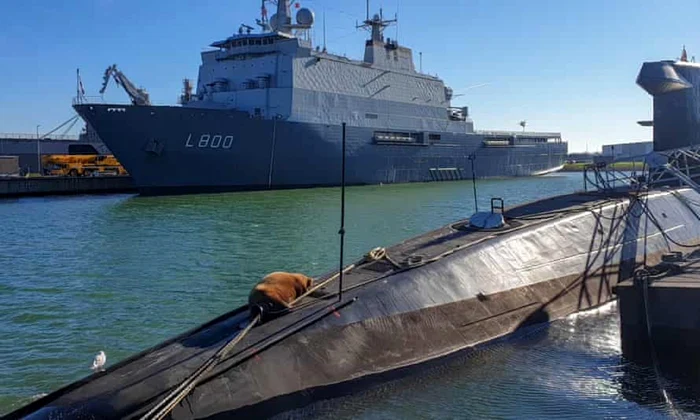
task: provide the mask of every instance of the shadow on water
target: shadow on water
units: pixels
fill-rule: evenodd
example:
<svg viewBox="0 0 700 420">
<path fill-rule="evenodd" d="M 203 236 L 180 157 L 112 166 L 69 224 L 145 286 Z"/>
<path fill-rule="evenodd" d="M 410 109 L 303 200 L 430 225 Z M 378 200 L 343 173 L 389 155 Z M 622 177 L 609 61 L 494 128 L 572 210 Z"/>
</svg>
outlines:
<svg viewBox="0 0 700 420">
<path fill-rule="evenodd" d="M 622 358 L 620 383 L 621 395 L 626 399 L 643 406 L 666 411 L 677 415 L 679 411 L 691 413 L 700 415 L 700 383 L 697 376 L 681 373 L 676 370 L 669 372 L 662 369 L 658 374 L 652 365 L 644 365 L 626 361 Z"/>
<path fill-rule="evenodd" d="M 523 320 L 517 328 L 516 334 L 520 334 L 523 330 L 525 335 L 529 329 L 536 329 L 542 334 L 533 334 L 530 338 L 534 340 L 538 337 L 546 338 L 546 332 L 549 328 L 552 321 L 545 305 L 543 305 L 533 312 Z"/>
<path fill-rule="evenodd" d="M 605 306 L 546 324 L 525 328 L 510 336 L 450 357 L 428 368 L 416 370 L 402 378 L 372 386 L 351 395 L 314 403 L 301 409 L 284 413 L 274 418 L 335 418 L 340 419 L 429 418 L 433 419 L 452 418 L 666 418 L 670 415 L 697 413 L 696 388 L 669 381 L 667 387 L 673 406 L 665 401 L 654 378 L 652 369 L 629 363 L 620 355 L 619 322 L 616 303 Z"/>
<path fill-rule="evenodd" d="M 405 370 L 401 374 L 393 375 L 393 379 L 375 382 L 354 390 L 342 393 L 343 396 L 315 402 L 305 407 L 276 415 L 273 419 L 338 418 L 455 418 L 455 413 L 460 413 L 460 417 L 478 417 L 485 405 L 498 403 L 484 398 L 480 408 L 466 405 L 459 401 L 475 396 L 470 389 L 496 382 L 500 385 L 515 373 L 507 368 L 492 370 L 494 366 L 508 366 L 522 349 L 547 339 L 547 324 L 524 328 L 510 335 L 473 348 L 467 349 L 442 358 L 438 361 L 433 361 Z M 494 388 L 494 395 L 501 395 Z M 409 405 L 406 401 L 415 401 Z"/>
</svg>

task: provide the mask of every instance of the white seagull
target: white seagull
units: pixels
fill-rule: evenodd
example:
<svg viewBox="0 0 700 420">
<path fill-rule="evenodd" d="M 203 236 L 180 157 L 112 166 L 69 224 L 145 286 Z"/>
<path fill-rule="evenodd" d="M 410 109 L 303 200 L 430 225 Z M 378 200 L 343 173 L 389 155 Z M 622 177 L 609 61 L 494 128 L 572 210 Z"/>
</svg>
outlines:
<svg viewBox="0 0 700 420">
<path fill-rule="evenodd" d="M 92 364 L 91 369 L 95 371 L 102 371 L 104 366 L 106 362 L 106 354 L 103 352 L 105 351 L 101 351 L 97 354 L 96 354 Z"/>
</svg>

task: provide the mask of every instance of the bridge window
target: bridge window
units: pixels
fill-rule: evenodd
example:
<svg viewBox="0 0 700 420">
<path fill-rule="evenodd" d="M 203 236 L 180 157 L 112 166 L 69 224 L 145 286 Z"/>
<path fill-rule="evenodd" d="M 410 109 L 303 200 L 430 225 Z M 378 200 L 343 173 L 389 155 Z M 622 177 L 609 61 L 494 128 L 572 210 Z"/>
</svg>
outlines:
<svg viewBox="0 0 700 420">
<path fill-rule="evenodd" d="M 366 119 L 378 119 L 378 115 L 373 113 L 366 113 L 365 116 Z"/>
</svg>

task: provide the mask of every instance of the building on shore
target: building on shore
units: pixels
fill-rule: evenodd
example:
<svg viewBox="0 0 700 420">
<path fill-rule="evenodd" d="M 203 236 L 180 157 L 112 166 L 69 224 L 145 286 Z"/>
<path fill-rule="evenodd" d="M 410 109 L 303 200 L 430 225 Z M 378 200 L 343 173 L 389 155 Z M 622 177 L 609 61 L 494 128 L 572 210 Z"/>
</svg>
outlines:
<svg viewBox="0 0 700 420">
<path fill-rule="evenodd" d="M 23 173 L 30 172 L 38 172 L 38 168 L 41 155 L 60 154 L 68 154 L 70 145 L 81 145 L 88 144 L 93 146 L 98 153 L 103 154 L 111 154 L 108 148 L 104 145 L 91 127 L 87 124 L 80 134 L 62 134 L 60 135 L 54 134 L 37 137 L 35 134 L 15 133 L 0 133 L 0 156 L 12 156 L 17 157 L 19 165 Z"/>
<path fill-rule="evenodd" d="M 623 160 L 640 162 L 644 161 L 645 155 L 653 151 L 653 142 L 649 141 L 647 142 L 635 142 L 603 145 L 601 155 L 606 159 L 614 160 L 618 161 Z"/>
<path fill-rule="evenodd" d="M 568 153 L 567 159 L 567 163 L 593 163 L 595 159 L 601 153 L 578 152 Z"/>
</svg>

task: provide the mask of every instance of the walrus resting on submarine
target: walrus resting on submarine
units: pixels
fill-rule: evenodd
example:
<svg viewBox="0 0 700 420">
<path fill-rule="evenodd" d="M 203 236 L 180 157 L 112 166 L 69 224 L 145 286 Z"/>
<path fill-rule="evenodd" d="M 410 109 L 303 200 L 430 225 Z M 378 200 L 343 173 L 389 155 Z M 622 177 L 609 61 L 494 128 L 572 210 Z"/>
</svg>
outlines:
<svg viewBox="0 0 700 420">
<path fill-rule="evenodd" d="M 273 272 L 264 277 L 252 290 L 249 295 L 248 304 L 252 316 L 259 315 L 264 319 L 268 319 L 277 315 L 284 313 L 284 311 L 290 309 L 293 302 L 297 299 L 302 297 L 313 285 L 313 279 L 301 273 Z"/>
<path fill-rule="evenodd" d="M 252 327 L 247 305 L 46 396 L 10 414 L 8 418 L 142 418 L 154 418 L 154 408 L 165 407 L 173 419 L 204 418 L 263 417 L 343 393 L 396 374 L 408 374 L 407 367 L 438 359 L 533 324 L 550 321 L 612 300 L 611 287 L 621 278 L 628 278 L 640 264 L 654 265 L 667 251 L 689 251 L 700 242 L 700 194 L 689 187 L 646 191 L 637 190 L 570 194 L 521 205 L 504 211 L 500 222 L 486 226 L 463 220 L 403 242 L 345 268 L 343 299 L 337 297 L 337 281 L 329 282 L 324 298 L 304 297 L 283 315 Z M 331 278 L 330 274 L 316 279 L 317 286 Z M 176 393 L 181 399 L 169 400 Z"/>
</svg>

